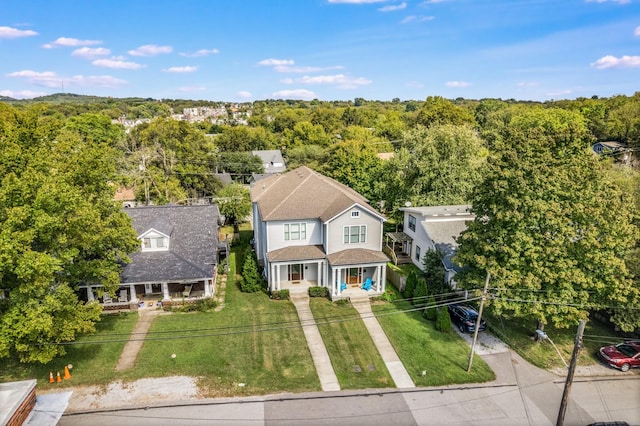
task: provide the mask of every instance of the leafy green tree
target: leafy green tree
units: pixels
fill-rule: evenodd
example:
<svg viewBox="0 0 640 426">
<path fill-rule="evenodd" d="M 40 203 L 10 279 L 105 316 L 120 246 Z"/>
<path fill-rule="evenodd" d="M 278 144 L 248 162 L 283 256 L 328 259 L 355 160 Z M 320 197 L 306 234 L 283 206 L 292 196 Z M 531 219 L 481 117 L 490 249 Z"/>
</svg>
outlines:
<svg viewBox="0 0 640 426">
<path fill-rule="evenodd" d="M 436 316 L 435 329 L 441 332 L 446 333 L 450 333 L 452 325 L 451 324 L 451 320 L 449 312 L 446 306 L 442 307 L 436 308 Z"/>
<path fill-rule="evenodd" d="M 305 145 L 311 145 L 326 146 L 330 144 L 331 139 L 325 132 L 324 127 L 320 124 L 313 124 L 308 121 L 301 121 L 296 123 L 292 129 L 285 129 L 283 133 L 283 142 L 286 147 L 293 147 Z"/>
<path fill-rule="evenodd" d="M 474 188 L 481 178 L 481 173 L 488 151 L 475 130 L 467 126 L 444 125 L 427 128 L 420 126 L 405 133 L 404 145 L 391 160 L 385 163 L 380 184 L 381 191 L 384 196 L 387 212 L 397 212 L 397 207 L 403 207 L 407 201 L 415 205 L 448 205 L 465 204 L 469 202 Z"/>
<path fill-rule="evenodd" d="M 429 296 L 426 301 L 425 309 L 423 313 L 424 318 L 431 321 L 435 321 L 437 317 L 437 313 L 436 302 L 434 296 Z"/>
<path fill-rule="evenodd" d="M 412 299 L 414 296 L 414 292 L 417 285 L 418 275 L 414 269 L 411 269 L 407 278 L 406 282 L 405 287 L 402 294 L 405 299 Z"/>
<path fill-rule="evenodd" d="M 638 289 L 629 278 L 624 260 L 637 239 L 637 230 L 632 223 L 634 212 L 631 199 L 609 177 L 605 170 L 606 165 L 589 151 L 590 138 L 581 114 L 564 110 L 538 108 L 514 117 L 494 155 L 490 159 L 483 181 L 477 186 L 473 201 L 473 211 L 477 217 L 459 239 L 457 262 L 466 267 L 457 277 L 458 284 L 469 288 L 481 285 L 487 271 L 491 273 L 491 286 L 495 295 L 490 301 L 494 314 L 535 319 L 542 325 L 551 322 L 558 327 L 567 327 L 588 316 L 590 310 L 638 304 Z M 614 316 L 614 321 L 623 330 L 633 329 L 633 325 L 620 316 Z"/>
<path fill-rule="evenodd" d="M 0 357 L 17 356 L 24 362 L 46 362 L 65 353 L 64 347 L 58 344 L 75 340 L 78 334 L 92 331 L 101 311 L 98 304 L 80 302 L 76 293 L 79 283 L 102 283 L 106 292 L 114 293 L 120 282 L 119 274 L 122 263 L 128 261 L 128 254 L 140 247 L 128 216 L 113 202 L 114 188 L 111 183 L 117 179 L 115 165 L 120 153 L 112 147 L 116 144 L 107 137 L 87 137 L 87 133 L 72 125 L 54 133 L 45 119 L 45 130 L 40 127 L 41 108 L 31 108 L 22 113 L 0 104 L 0 116 L 4 116 L 0 130 L 0 288 L 9 292 L 9 300 L 0 309 Z M 96 116 L 96 128 L 100 128 L 100 118 Z M 92 128 L 89 117 L 85 125 Z"/>
<path fill-rule="evenodd" d="M 256 292 L 260 290 L 262 286 L 262 279 L 259 272 L 257 263 L 254 252 L 249 250 L 245 253 L 242 271 L 243 278 L 241 282 L 241 290 L 244 292 Z"/>
<path fill-rule="evenodd" d="M 326 155 L 323 147 L 316 145 L 303 145 L 301 146 L 297 146 L 286 150 L 285 153 L 287 161 L 287 167 L 291 170 L 303 165 L 310 167 L 311 169 L 320 171 L 323 162 Z"/>
<path fill-rule="evenodd" d="M 244 222 L 251 212 L 251 202 L 248 190 L 243 186 L 237 183 L 233 183 L 226 186 L 219 191 L 217 195 L 217 201 L 221 214 L 225 216 L 227 223 L 231 223 L 236 229 L 239 224 Z"/>
<path fill-rule="evenodd" d="M 416 282 L 415 288 L 413 292 L 414 303 L 419 304 L 425 304 L 425 299 L 428 293 L 427 282 L 424 277 L 419 277 Z"/>
<path fill-rule="evenodd" d="M 446 271 L 442 262 L 443 258 L 443 254 L 437 250 L 427 250 L 423 259 L 424 274 L 427 284 L 428 293 L 432 295 L 441 294 L 451 290 L 445 280 Z"/>
<path fill-rule="evenodd" d="M 380 175 L 382 168 L 382 162 L 378 157 L 374 146 L 365 142 L 351 141 L 346 141 L 335 144 L 329 148 L 323 168 L 323 173 L 332 178 L 348 186 L 365 197 L 371 202 L 377 201 L 375 189 L 376 182 L 380 179 Z"/>
<path fill-rule="evenodd" d="M 256 150 L 272 149 L 276 147 L 277 143 L 275 135 L 262 127 L 232 126 L 225 126 L 222 132 L 216 136 L 214 140 L 216 148 L 221 152 L 246 152 Z"/>
<path fill-rule="evenodd" d="M 435 125 L 443 125 L 447 124 L 456 125 L 475 125 L 474 117 L 471 111 L 465 108 L 456 105 L 452 102 L 439 96 L 429 96 L 420 108 L 416 118 L 418 124 L 428 127 Z"/>
<path fill-rule="evenodd" d="M 240 177 L 240 181 L 248 179 L 252 173 L 264 173 L 264 167 L 260 158 L 260 157 L 252 155 L 251 152 L 224 152 L 220 154 L 215 162 L 217 166 L 217 170 L 226 172 Z"/>
</svg>

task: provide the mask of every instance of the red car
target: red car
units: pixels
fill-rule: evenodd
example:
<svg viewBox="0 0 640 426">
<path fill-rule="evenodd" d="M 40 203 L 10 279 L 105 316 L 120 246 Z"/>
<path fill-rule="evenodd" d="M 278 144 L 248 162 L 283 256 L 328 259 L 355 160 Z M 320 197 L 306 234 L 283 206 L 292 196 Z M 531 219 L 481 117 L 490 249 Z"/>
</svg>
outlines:
<svg viewBox="0 0 640 426">
<path fill-rule="evenodd" d="M 628 371 L 631 367 L 640 367 L 640 342 L 625 342 L 616 345 L 603 347 L 598 351 L 598 355 L 601 360 L 607 364 L 624 372 Z"/>
</svg>

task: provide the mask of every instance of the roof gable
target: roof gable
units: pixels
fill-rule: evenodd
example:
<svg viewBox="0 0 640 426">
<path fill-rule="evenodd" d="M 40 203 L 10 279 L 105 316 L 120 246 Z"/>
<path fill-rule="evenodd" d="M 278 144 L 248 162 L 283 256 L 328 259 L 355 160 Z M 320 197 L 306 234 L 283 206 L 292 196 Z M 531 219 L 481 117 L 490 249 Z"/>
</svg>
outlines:
<svg viewBox="0 0 640 426">
<path fill-rule="evenodd" d="M 258 205 L 262 219 L 266 221 L 301 219 L 318 219 L 325 222 L 356 204 L 382 218 L 383 216 L 367 203 L 365 198 L 350 188 L 305 166 L 303 166 L 281 175 L 276 175 L 257 181 L 251 190 L 251 200 Z"/>
</svg>

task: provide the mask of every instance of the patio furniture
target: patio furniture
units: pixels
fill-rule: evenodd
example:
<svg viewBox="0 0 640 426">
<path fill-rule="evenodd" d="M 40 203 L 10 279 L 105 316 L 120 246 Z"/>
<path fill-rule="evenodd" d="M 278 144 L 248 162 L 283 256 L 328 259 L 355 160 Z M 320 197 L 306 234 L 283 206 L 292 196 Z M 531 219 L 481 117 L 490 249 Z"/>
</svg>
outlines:
<svg viewBox="0 0 640 426">
<path fill-rule="evenodd" d="M 346 282 L 345 284 L 344 282 L 340 284 L 340 291 L 343 291 L 347 289 L 347 287 Z"/>
<path fill-rule="evenodd" d="M 366 291 L 371 290 L 371 289 L 373 282 L 371 279 L 372 278 L 367 278 L 364 283 L 363 283 L 361 288 Z"/>
<path fill-rule="evenodd" d="M 128 302 L 127 291 L 125 288 L 124 290 L 120 290 L 118 300 L 118 302 Z"/>
<path fill-rule="evenodd" d="M 189 297 L 192 289 L 193 285 L 186 285 L 184 290 L 182 294 L 183 297 Z"/>
<path fill-rule="evenodd" d="M 111 296 L 105 293 L 103 296 L 103 302 L 104 304 L 108 304 L 112 303 L 113 300 L 112 300 Z"/>
</svg>

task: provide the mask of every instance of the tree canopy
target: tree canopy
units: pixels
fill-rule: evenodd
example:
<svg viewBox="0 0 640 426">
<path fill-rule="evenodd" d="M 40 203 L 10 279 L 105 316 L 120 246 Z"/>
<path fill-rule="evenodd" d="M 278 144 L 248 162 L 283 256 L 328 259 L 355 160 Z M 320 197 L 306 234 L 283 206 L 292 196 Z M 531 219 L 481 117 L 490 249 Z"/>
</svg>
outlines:
<svg viewBox="0 0 640 426">
<path fill-rule="evenodd" d="M 120 134 L 117 128 L 111 128 L 95 117 L 84 117 L 63 128 L 51 127 L 47 120 L 41 120 L 40 108 L 32 108 L 22 112 L 0 105 L 0 115 L 3 119 L 0 129 L 0 288 L 8 291 L 9 297 L 0 307 L 0 358 L 17 354 L 22 361 L 46 363 L 55 356 L 64 353 L 64 347 L 57 344 L 73 340 L 78 333 L 91 331 L 101 312 L 99 305 L 79 302 L 76 291 L 79 283 L 102 283 L 106 291 L 113 293 L 119 284 L 120 266 L 138 246 L 136 235 L 126 214 L 113 202 L 116 159 L 118 155 L 111 138 Z"/>
<path fill-rule="evenodd" d="M 632 223 L 634 212 L 631 197 L 617 186 L 606 172 L 606 165 L 590 151 L 587 128 L 580 114 L 558 109 L 531 110 L 512 118 L 488 163 L 482 182 L 477 186 L 473 198 L 473 212 L 477 217 L 459 239 L 460 247 L 456 258 L 458 263 L 467 266 L 456 280 L 468 288 L 479 287 L 486 273 L 490 271 L 493 298 L 489 301 L 495 314 L 507 316 L 528 317 L 560 327 L 566 327 L 588 317 L 589 311 L 619 306 L 638 304 L 638 289 L 629 278 L 624 258 L 636 243 L 637 230 Z M 631 331 L 636 324 L 621 315 L 614 315 L 613 319 L 620 328 Z"/>
</svg>

